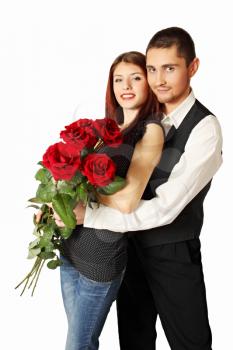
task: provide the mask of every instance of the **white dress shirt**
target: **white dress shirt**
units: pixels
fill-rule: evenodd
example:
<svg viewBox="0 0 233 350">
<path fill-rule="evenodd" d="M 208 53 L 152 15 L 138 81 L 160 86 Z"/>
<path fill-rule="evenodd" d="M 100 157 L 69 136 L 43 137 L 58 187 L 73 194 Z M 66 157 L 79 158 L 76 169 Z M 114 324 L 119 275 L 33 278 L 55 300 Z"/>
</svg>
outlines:
<svg viewBox="0 0 233 350">
<path fill-rule="evenodd" d="M 99 229 L 107 229 L 113 231 L 120 232 L 135 231 L 149 229 L 171 223 L 191 200 L 199 193 L 212 178 L 222 164 L 222 158 L 221 154 L 222 146 L 222 137 L 221 128 L 217 119 L 212 115 L 208 115 L 199 122 L 193 129 L 186 144 L 184 152 L 172 171 L 167 182 L 156 188 L 156 197 L 150 200 L 141 200 L 137 209 L 133 212 L 129 214 L 124 214 L 117 210 L 101 205 L 97 208 L 92 209 L 87 206 L 84 221 L 84 226 Z M 171 113 L 163 118 L 162 123 L 164 126 L 166 135 L 172 124 L 177 129 L 195 102 L 195 97 L 192 90 L 188 97 Z"/>
</svg>

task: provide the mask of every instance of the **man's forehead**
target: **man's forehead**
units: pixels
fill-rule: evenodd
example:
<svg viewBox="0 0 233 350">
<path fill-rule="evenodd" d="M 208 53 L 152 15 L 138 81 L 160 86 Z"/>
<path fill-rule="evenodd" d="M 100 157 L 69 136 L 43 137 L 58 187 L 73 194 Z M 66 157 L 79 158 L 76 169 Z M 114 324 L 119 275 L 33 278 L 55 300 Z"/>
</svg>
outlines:
<svg viewBox="0 0 233 350">
<path fill-rule="evenodd" d="M 149 49 L 146 55 L 146 61 L 147 65 L 154 65 L 152 64 L 165 65 L 176 64 L 184 60 L 184 58 L 179 55 L 178 54 L 177 48 L 174 44 L 174 46 L 167 48 L 153 48 Z"/>
</svg>

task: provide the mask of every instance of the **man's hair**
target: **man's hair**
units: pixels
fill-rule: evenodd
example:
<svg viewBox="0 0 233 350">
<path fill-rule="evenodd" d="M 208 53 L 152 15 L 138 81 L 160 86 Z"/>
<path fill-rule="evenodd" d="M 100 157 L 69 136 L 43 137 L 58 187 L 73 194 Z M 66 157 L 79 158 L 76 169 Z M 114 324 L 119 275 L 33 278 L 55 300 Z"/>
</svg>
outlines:
<svg viewBox="0 0 233 350">
<path fill-rule="evenodd" d="M 195 50 L 195 46 L 192 38 L 188 32 L 181 28 L 177 27 L 170 27 L 157 32 L 151 39 L 147 47 L 146 52 L 147 53 L 149 49 L 154 48 L 169 48 L 175 45 L 177 48 L 177 52 L 179 56 L 184 58 L 187 66 L 191 63 L 196 56 Z"/>
</svg>

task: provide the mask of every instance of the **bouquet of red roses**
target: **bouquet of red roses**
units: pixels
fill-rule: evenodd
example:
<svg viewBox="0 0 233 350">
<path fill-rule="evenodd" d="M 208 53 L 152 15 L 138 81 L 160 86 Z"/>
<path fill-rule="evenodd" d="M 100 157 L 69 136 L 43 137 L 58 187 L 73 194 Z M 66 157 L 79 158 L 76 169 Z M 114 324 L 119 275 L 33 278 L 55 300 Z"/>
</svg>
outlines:
<svg viewBox="0 0 233 350">
<path fill-rule="evenodd" d="M 76 225 L 76 218 L 73 210 L 79 202 L 91 206 L 91 202 L 98 202 L 98 193 L 109 195 L 114 193 L 124 187 L 125 183 L 124 179 L 115 175 L 116 167 L 112 159 L 106 153 L 97 153 L 102 146 L 107 145 L 111 147 L 118 147 L 122 142 L 122 135 L 115 121 L 109 118 L 95 120 L 85 119 L 80 119 L 65 127 L 65 130 L 61 131 L 60 136 L 63 141 L 50 146 L 46 151 L 42 160 L 38 164 L 42 166 L 36 173 L 35 178 L 40 182 L 35 197 L 29 200 L 32 204 L 28 207 L 33 207 L 41 210 L 41 216 L 40 223 L 36 222 L 36 217 L 34 214 L 33 221 L 35 226 L 33 233 L 36 237 L 29 245 L 28 259 L 37 258 L 31 270 L 16 288 L 23 284 L 25 284 L 21 296 L 27 287 L 32 287 L 32 296 L 33 294 L 43 265 L 47 260 L 47 268 L 54 269 L 62 264 L 58 253 L 61 249 L 61 244 L 63 239 L 67 239 L 71 234 Z M 54 209 L 66 226 L 62 228 L 57 226 L 53 216 Z"/>
</svg>

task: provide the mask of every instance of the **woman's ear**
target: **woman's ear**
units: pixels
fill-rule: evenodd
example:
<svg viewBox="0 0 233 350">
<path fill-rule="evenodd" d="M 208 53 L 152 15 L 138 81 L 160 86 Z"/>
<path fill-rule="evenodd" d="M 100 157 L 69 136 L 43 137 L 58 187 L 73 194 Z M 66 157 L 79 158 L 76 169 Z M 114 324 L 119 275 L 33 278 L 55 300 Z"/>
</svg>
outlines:
<svg viewBox="0 0 233 350">
<path fill-rule="evenodd" d="M 196 56 L 190 64 L 188 68 L 189 72 L 189 76 L 190 78 L 194 76 L 198 69 L 200 62 L 200 61 Z"/>
</svg>

